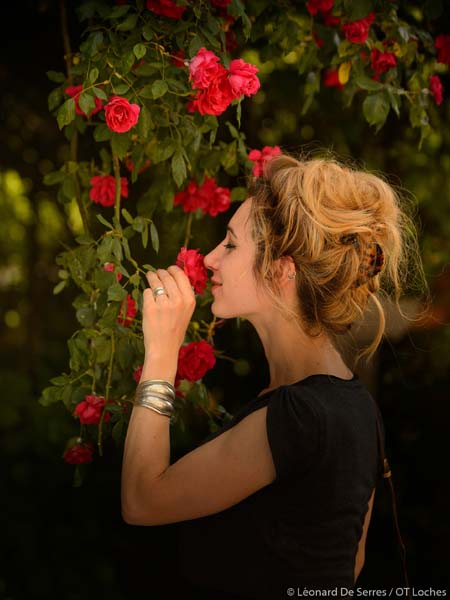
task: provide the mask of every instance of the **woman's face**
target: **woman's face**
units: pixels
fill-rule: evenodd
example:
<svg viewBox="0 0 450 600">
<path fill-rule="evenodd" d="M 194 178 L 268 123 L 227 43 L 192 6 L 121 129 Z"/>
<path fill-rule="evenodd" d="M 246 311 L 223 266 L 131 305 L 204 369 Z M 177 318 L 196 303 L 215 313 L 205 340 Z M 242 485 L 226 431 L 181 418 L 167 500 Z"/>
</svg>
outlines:
<svg viewBox="0 0 450 600">
<path fill-rule="evenodd" d="M 261 293 L 257 293 L 256 282 L 252 270 L 255 255 L 256 247 L 251 235 L 249 215 L 252 199 L 248 198 L 242 203 L 229 222 L 225 239 L 205 257 L 204 262 L 206 268 L 212 271 L 211 281 L 221 284 L 211 288 L 214 300 L 211 306 L 212 313 L 219 318 L 249 317 L 254 314 L 259 313 L 263 308 L 261 303 L 262 299 Z"/>
</svg>

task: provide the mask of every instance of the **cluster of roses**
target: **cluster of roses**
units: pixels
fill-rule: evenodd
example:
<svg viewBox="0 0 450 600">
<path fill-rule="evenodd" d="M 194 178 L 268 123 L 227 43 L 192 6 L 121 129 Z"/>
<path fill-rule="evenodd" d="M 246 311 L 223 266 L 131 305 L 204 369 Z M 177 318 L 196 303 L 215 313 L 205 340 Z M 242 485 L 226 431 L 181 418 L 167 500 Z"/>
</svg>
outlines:
<svg viewBox="0 0 450 600">
<path fill-rule="evenodd" d="M 176 389 L 183 379 L 193 382 L 200 380 L 206 372 L 214 367 L 216 360 L 213 347 L 204 340 L 192 342 L 182 346 L 179 351 L 177 372 L 175 382 Z M 98 425 L 103 416 L 103 422 L 109 422 L 111 418 L 105 398 L 101 396 L 91 395 L 86 395 L 83 400 L 76 407 L 73 415 L 79 419 L 81 424 L 87 425 L 91 424 Z M 64 453 L 63 457 L 65 461 L 71 464 L 82 464 L 91 463 L 93 459 L 94 449 L 92 442 L 77 438 Z M 141 380 L 142 365 L 134 372 L 133 376 L 137 383 Z M 184 396 L 181 392 L 177 390 L 177 395 Z"/>
<path fill-rule="evenodd" d="M 308 0 L 307 9 L 312 16 L 321 15 L 324 24 L 328 26 L 336 26 L 341 25 L 341 30 L 347 40 L 355 44 L 364 44 L 368 38 L 370 27 L 376 18 L 373 12 L 362 19 L 341 24 L 340 17 L 330 14 L 333 8 L 334 0 Z M 397 58 L 395 53 L 391 51 L 395 44 L 394 40 L 384 40 L 382 43 L 386 50 L 382 51 L 377 48 L 373 48 L 370 53 L 370 66 L 373 72 L 372 78 L 378 81 L 380 75 L 397 66 Z M 335 68 L 331 68 L 324 71 L 323 80 L 325 86 L 342 89 L 348 79 L 348 72 Z M 450 66 L 450 35 L 438 35 L 435 40 L 435 47 L 437 54 L 437 61 Z M 439 76 L 432 74 L 429 78 L 429 88 L 437 105 L 441 105 L 443 98 L 443 88 Z M 314 32 L 314 39 L 319 47 L 323 47 L 324 43 Z M 367 53 L 361 52 L 362 58 L 367 58 Z"/>
<path fill-rule="evenodd" d="M 218 116 L 222 114 L 234 100 L 239 98 L 243 95 L 250 96 L 256 93 L 261 86 L 257 76 L 258 68 L 240 59 L 231 60 L 228 70 L 220 62 L 220 58 L 213 52 L 202 47 L 189 63 L 190 80 L 196 93 L 195 97 L 188 103 L 188 112 L 198 111 L 201 115 L 213 115 Z"/>
<path fill-rule="evenodd" d="M 205 177 L 203 184 L 199 186 L 193 179 L 184 190 L 175 194 L 174 199 L 174 205 L 181 205 L 184 212 L 194 212 L 199 208 L 207 215 L 214 216 L 229 209 L 231 202 L 231 194 L 228 188 L 217 186 L 216 182 L 214 178 Z"/>
</svg>

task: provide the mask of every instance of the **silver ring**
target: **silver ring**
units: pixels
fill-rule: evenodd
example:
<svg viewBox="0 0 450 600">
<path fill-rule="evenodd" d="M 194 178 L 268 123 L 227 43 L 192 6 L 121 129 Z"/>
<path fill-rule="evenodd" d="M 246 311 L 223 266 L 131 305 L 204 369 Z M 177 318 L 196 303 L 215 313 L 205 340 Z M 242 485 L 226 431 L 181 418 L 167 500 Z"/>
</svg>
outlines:
<svg viewBox="0 0 450 600">
<path fill-rule="evenodd" d="M 161 287 L 156 287 L 153 291 L 153 295 L 155 299 L 160 295 L 167 295 L 167 294 L 166 290 L 163 287 L 159 286 Z"/>
</svg>

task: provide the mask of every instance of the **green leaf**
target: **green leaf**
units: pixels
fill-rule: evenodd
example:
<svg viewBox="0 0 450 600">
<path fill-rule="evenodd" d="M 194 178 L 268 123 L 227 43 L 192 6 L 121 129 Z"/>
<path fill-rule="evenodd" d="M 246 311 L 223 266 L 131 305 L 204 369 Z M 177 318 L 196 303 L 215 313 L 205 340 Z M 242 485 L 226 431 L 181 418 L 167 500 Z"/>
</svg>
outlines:
<svg viewBox="0 0 450 600">
<path fill-rule="evenodd" d="M 120 284 L 116 283 L 115 282 L 108 290 L 107 297 L 109 301 L 121 301 L 125 300 L 127 296 L 127 292 Z"/>
<path fill-rule="evenodd" d="M 115 423 L 112 429 L 112 430 L 111 434 L 114 441 L 118 446 L 120 446 L 123 440 L 125 433 L 125 423 L 123 419 L 121 419 Z"/>
<path fill-rule="evenodd" d="M 152 247 L 157 254 L 159 251 L 159 237 L 158 232 L 153 222 L 151 222 L 150 225 L 150 231 Z"/>
<path fill-rule="evenodd" d="M 147 138 L 149 134 L 150 130 L 154 129 L 154 124 L 151 117 L 150 111 L 144 106 L 142 106 L 139 116 L 139 120 L 136 129 L 137 133 L 142 137 Z"/>
<path fill-rule="evenodd" d="M 46 74 L 49 80 L 56 83 L 61 83 L 65 82 L 66 78 L 64 73 L 50 70 Z"/>
<path fill-rule="evenodd" d="M 49 406 L 53 404 L 62 400 L 62 396 L 63 390 L 60 388 L 51 386 L 53 387 L 48 387 L 44 389 L 40 398 L 39 399 L 39 403 L 43 406 Z"/>
<path fill-rule="evenodd" d="M 126 93 L 129 89 L 130 86 L 129 85 L 125 83 L 121 83 L 113 86 L 114 93 L 117 95 L 122 95 Z"/>
<path fill-rule="evenodd" d="M 94 87 L 93 90 L 94 95 L 101 99 L 102 100 L 106 101 L 108 98 L 108 97 L 105 92 L 101 88 L 97 87 Z"/>
<path fill-rule="evenodd" d="M 49 186 L 61 183 L 64 179 L 66 175 L 62 172 L 60 171 L 56 171 L 46 174 L 43 179 L 44 184 Z"/>
<path fill-rule="evenodd" d="M 172 173 L 174 180 L 178 187 L 181 187 L 187 175 L 186 171 L 186 167 L 182 151 L 178 149 L 173 156 L 171 163 L 171 167 Z"/>
<path fill-rule="evenodd" d="M 368 123 L 376 126 L 376 132 L 380 129 L 385 122 L 390 109 L 389 103 L 383 93 L 377 93 L 367 96 L 363 103 L 363 113 Z"/>
<path fill-rule="evenodd" d="M 123 133 L 116 133 L 114 132 L 111 139 L 112 149 L 113 153 L 120 159 L 124 158 L 131 144 L 131 138 L 129 132 Z"/>
<path fill-rule="evenodd" d="M 123 207 L 121 211 L 123 216 L 128 223 L 132 225 L 134 222 L 134 220 L 131 214 L 124 208 Z"/>
<path fill-rule="evenodd" d="M 123 258 L 122 245 L 119 239 L 114 237 L 112 245 L 112 251 L 114 255 L 120 263 L 121 262 Z M 124 245 L 126 240 L 126 239 L 124 238 L 122 242 Z"/>
<path fill-rule="evenodd" d="M 61 280 L 53 289 L 53 294 L 56 295 L 60 293 L 66 286 L 67 284 L 67 280 Z"/>
<path fill-rule="evenodd" d="M 95 67 L 91 69 L 89 73 L 89 80 L 91 83 L 95 83 L 99 75 L 99 71 L 98 68 Z"/>
<path fill-rule="evenodd" d="M 174 153 L 177 147 L 176 142 L 171 138 L 170 137 L 163 139 L 160 143 L 152 144 L 150 148 L 149 156 L 153 163 L 156 163 L 164 161 L 171 157 Z"/>
<path fill-rule="evenodd" d="M 93 342 L 94 349 L 96 354 L 96 361 L 101 364 L 102 363 L 108 363 L 110 359 L 111 351 L 112 347 L 111 340 L 103 336 L 98 336 Z"/>
<path fill-rule="evenodd" d="M 136 27 L 138 16 L 137 14 L 129 14 L 126 19 L 117 26 L 117 30 L 120 31 L 130 31 Z"/>
<path fill-rule="evenodd" d="M 189 45 L 188 53 L 190 58 L 191 58 L 197 54 L 200 49 L 204 46 L 203 40 L 197 35 L 195 35 L 193 39 L 191 41 Z"/>
<path fill-rule="evenodd" d="M 111 139 L 112 137 L 113 132 L 108 128 L 106 124 L 103 123 L 96 126 L 93 133 L 94 140 L 98 142 L 107 141 Z"/>
<path fill-rule="evenodd" d="M 59 109 L 57 113 L 57 119 L 58 125 L 60 130 L 65 126 L 71 123 L 75 118 L 75 102 L 73 98 L 68 98 L 64 103 Z"/>
<path fill-rule="evenodd" d="M 359 87 L 365 90 L 372 91 L 378 91 L 384 88 L 384 85 L 381 83 L 372 79 L 364 74 L 360 74 L 354 79 L 354 83 Z"/>
<path fill-rule="evenodd" d="M 356 2 L 353 0 L 344 0 L 345 14 L 349 21 L 354 21 L 362 19 L 368 15 L 373 9 L 373 2 L 370 0 L 359 0 Z"/>
<path fill-rule="evenodd" d="M 84 327 L 90 327 L 94 324 L 96 316 L 94 308 L 91 306 L 80 307 L 76 312 L 76 317 L 80 324 Z"/>
<path fill-rule="evenodd" d="M 145 56 L 147 50 L 145 45 L 141 43 L 137 43 L 133 48 L 133 52 L 137 59 L 139 60 Z"/>
<path fill-rule="evenodd" d="M 142 233 L 142 243 L 144 248 L 147 248 L 148 242 L 148 225 L 146 222 L 143 230 Z"/>
<path fill-rule="evenodd" d="M 62 192 L 69 201 L 74 199 L 77 194 L 77 187 L 75 179 L 73 175 L 69 175 L 64 178 L 62 188 Z"/>
<path fill-rule="evenodd" d="M 101 214 L 97 214 L 96 216 L 99 221 L 104 225 L 110 229 L 114 229 L 113 225 L 104 218 Z M 105 238 L 104 242 L 107 239 L 111 240 L 113 238 Z"/>
<path fill-rule="evenodd" d="M 93 96 L 88 92 L 82 92 L 79 97 L 79 104 L 80 108 L 85 114 L 89 116 L 92 111 L 95 107 L 95 101 Z"/>
<path fill-rule="evenodd" d="M 153 31 L 151 28 L 151 27 L 150 23 L 146 23 L 142 28 L 142 34 L 144 38 L 146 41 L 150 41 L 153 37 Z"/>
<path fill-rule="evenodd" d="M 133 224 L 133 229 L 141 234 L 144 229 L 145 225 L 145 221 L 143 217 L 139 216 L 138 216 L 134 219 Z"/>
<path fill-rule="evenodd" d="M 163 80 L 157 80 L 152 84 L 152 88 L 153 99 L 156 99 L 161 97 L 165 95 L 168 90 L 168 86 L 166 82 Z"/>
<path fill-rule="evenodd" d="M 59 87 L 53 90 L 50 93 L 48 97 L 48 107 L 50 111 L 52 111 L 56 109 L 61 103 L 63 99 L 64 98 L 62 89 Z"/>
<path fill-rule="evenodd" d="M 232 202 L 239 201 L 244 201 L 247 196 L 247 188 L 243 187 L 236 187 L 231 190 L 231 200 Z"/>
</svg>

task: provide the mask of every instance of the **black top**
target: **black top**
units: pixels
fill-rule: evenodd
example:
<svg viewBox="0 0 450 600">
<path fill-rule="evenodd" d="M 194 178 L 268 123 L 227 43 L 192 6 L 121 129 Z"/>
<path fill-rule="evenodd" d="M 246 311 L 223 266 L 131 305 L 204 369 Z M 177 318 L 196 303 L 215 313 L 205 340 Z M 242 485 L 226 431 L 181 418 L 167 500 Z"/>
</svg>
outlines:
<svg viewBox="0 0 450 600">
<path fill-rule="evenodd" d="M 204 440 L 203 444 L 230 428 L 254 411 L 267 406 L 266 428 L 276 472 L 275 481 L 231 507 L 219 513 L 179 523 L 179 570 L 191 584 L 212 590 L 219 590 L 242 597 L 276 599 L 289 597 L 286 591 L 289 587 L 315 589 L 353 588 L 355 559 L 370 496 L 375 486 L 379 459 L 376 428 L 376 404 L 357 376 L 348 381 L 328 375 L 314 375 L 293 384 L 282 386 L 253 399 L 240 409 L 230 422 Z M 207 597 L 218 598 L 212 591 Z"/>
</svg>

